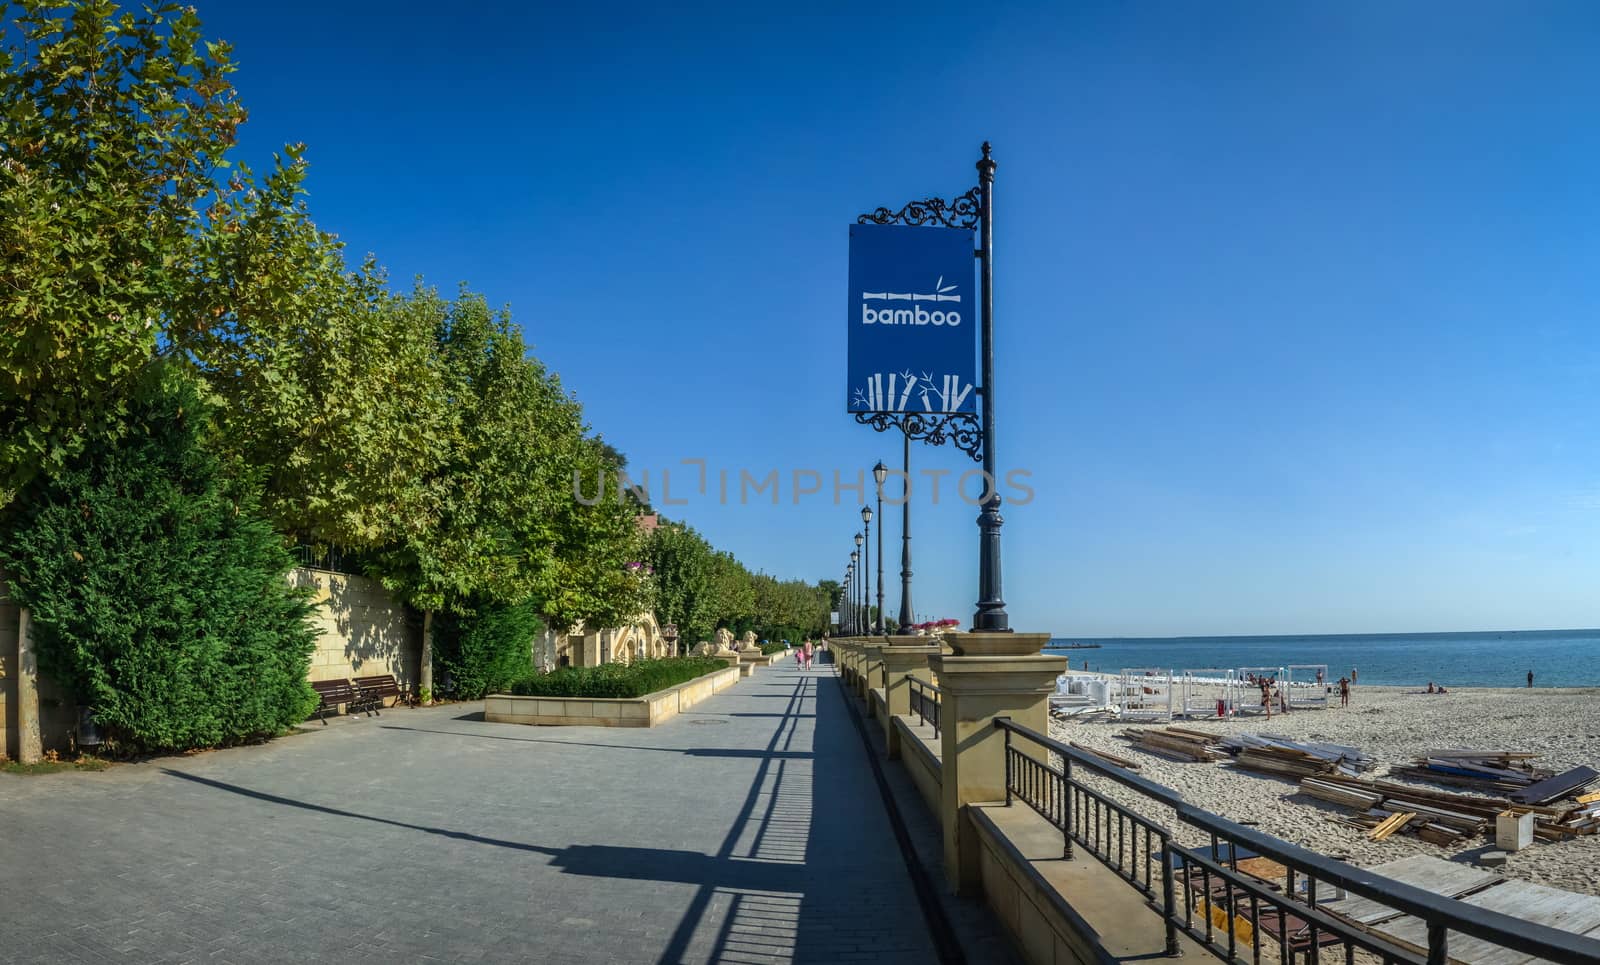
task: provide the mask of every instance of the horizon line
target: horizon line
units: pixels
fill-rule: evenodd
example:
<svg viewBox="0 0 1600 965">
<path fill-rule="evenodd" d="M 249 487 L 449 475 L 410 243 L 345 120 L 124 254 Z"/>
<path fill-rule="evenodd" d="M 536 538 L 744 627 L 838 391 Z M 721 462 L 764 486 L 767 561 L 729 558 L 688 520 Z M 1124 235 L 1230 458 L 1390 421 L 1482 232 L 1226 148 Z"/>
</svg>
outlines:
<svg viewBox="0 0 1600 965">
<path fill-rule="evenodd" d="M 1349 637 L 1376 636 L 1450 636 L 1468 634 L 1577 633 L 1600 633 L 1600 627 L 1581 628 L 1563 627 L 1508 629 L 1420 631 L 1382 631 L 1364 632 L 1211 634 L 1119 636 L 1099 636 L 1087 635 L 1063 636 L 1052 634 L 1050 640 L 1120 640 L 1139 641 L 1164 640 L 1178 641 L 1189 640 L 1225 640 Z"/>
</svg>

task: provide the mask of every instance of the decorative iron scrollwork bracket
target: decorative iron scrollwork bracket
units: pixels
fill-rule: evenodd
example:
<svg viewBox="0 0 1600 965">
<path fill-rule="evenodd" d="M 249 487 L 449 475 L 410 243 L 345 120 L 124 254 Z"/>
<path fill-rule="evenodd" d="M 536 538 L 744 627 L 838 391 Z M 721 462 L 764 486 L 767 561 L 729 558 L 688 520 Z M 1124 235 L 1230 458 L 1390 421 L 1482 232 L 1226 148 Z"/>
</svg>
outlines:
<svg viewBox="0 0 1600 965">
<path fill-rule="evenodd" d="M 914 441 L 922 441 L 938 447 L 951 440 L 960 451 L 967 453 L 975 462 L 982 460 L 982 433 L 978 416 L 968 413 L 921 413 L 906 411 L 902 412 L 859 412 L 854 414 L 858 423 L 872 426 L 878 433 L 897 428 Z"/>
<path fill-rule="evenodd" d="M 958 197 L 951 203 L 937 197 L 908 203 L 896 212 L 884 207 L 878 207 L 874 211 L 858 216 L 858 224 L 938 225 L 953 228 L 975 228 L 979 223 L 981 212 L 979 189 L 975 187 Z"/>
</svg>

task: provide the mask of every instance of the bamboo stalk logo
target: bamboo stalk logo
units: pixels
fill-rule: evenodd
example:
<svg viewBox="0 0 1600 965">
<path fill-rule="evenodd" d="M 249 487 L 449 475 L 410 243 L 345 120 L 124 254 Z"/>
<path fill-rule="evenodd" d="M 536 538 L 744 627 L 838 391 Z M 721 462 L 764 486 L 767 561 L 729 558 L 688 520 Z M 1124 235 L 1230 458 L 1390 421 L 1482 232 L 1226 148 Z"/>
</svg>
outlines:
<svg viewBox="0 0 1600 965">
<path fill-rule="evenodd" d="M 973 390 L 973 384 L 964 380 L 960 375 L 942 374 L 938 377 L 926 372 L 919 376 L 907 371 L 896 373 L 876 373 L 868 377 L 865 387 L 854 389 L 851 408 L 873 411 L 908 411 L 908 404 L 913 393 L 918 394 L 924 412 L 957 412 Z"/>
<path fill-rule="evenodd" d="M 933 293 L 864 292 L 861 298 L 868 300 L 943 302 L 961 302 L 962 298 L 957 294 L 947 294 L 955 291 L 958 285 L 944 285 L 942 275 L 937 280 Z"/>
</svg>

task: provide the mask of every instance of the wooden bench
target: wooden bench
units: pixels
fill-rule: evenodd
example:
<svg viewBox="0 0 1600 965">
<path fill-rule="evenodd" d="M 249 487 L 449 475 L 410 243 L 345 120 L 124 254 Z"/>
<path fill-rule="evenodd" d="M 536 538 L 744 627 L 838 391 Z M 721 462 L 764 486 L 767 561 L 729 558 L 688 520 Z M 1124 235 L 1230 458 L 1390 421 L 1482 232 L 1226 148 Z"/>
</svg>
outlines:
<svg viewBox="0 0 1600 965">
<path fill-rule="evenodd" d="M 337 713 L 341 704 L 354 706 L 360 699 L 360 693 L 347 679 L 315 681 L 310 684 L 320 697 L 319 705 L 311 716 L 320 719 L 326 727 L 326 716 Z"/>
<path fill-rule="evenodd" d="M 393 698 L 396 704 L 406 697 L 393 674 L 385 674 L 355 678 L 355 685 L 360 694 L 360 706 L 376 714 L 384 706 L 383 701 L 388 698 Z"/>
</svg>

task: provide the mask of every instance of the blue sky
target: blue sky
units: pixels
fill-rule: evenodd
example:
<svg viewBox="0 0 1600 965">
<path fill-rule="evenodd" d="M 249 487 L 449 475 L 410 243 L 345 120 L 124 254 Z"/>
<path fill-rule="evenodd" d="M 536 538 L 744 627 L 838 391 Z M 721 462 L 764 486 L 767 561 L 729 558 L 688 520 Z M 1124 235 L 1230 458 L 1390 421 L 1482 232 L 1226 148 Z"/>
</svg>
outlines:
<svg viewBox="0 0 1600 965">
<path fill-rule="evenodd" d="M 1600 74 L 1593 65 L 1600 10 L 1586 3 L 1168 3 L 688 5 L 199 3 L 208 33 L 235 43 L 247 158 L 261 160 L 286 140 L 307 142 L 314 216 L 359 254 L 372 250 L 401 282 L 418 273 L 449 291 L 461 280 L 513 310 L 534 349 L 582 399 L 592 424 L 650 475 L 704 458 L 712 470 L 845 472 L 900 458 L 898 440 L 856 425 L 843 411 L 847 226 L 861 210 L 971 187 L 979 143 L 993 140 L 997 162 L 997 392 L 1000 468 L 1030 470 L 1037 498 L 1005 512 L 1005 589 L 1014 628 L 1071 636 L 1444 630 L 1600 626 L 1600 456 L 1596 453 L 1600 220 Z M 782 503 L 718 504 L 714 492 L 672 509 L 751 566 L 784 576 L 838 577 L 859 519 L 826 493 L 792 504 L 786 478 Z M 975 509 L 920 492 L 913 511 L 917 611 L 969 619 L 977 581 Z M 964 470 L 965 456 L 922 447 L 914 467 Z"/>
</svg>

